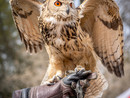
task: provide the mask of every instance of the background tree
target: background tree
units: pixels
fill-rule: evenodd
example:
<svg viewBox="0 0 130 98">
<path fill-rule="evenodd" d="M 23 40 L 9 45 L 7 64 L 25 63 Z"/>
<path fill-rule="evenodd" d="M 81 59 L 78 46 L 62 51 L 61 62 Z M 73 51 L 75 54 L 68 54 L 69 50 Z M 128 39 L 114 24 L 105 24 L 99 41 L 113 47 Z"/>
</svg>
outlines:
<svg viewBox="0 0 130 98">
<path fill-rule="evenodd" d="M 3 97 L 7 98 L 8 94 L 6 93 L 9 93 L 7 89 L 5 87 L 5 92 L 3 89 L 2 91 L 2 86 L 6 86 L 7 85 L 5 81 L 3 81 L 7 78 L 6 77 L 12 74 L 16 74 L 15 73 L 19 74 L 23 72 L 25 66 L 30 62 L 25 59 L 24 58 L 22 54 L 19 50 L 21 50 L 21 42 L 19 37 L 18 36 L 18 32 L 17 32 L 15 27 L 14 24 L 12 17 L 10 8 L 9 3 L 9 1 L 7 0 L 0 0 L 0 84 L 1 82 L 0 86 L 0 98 L 1 98 L 1 96 L 5 96 Z"/>
</svg>

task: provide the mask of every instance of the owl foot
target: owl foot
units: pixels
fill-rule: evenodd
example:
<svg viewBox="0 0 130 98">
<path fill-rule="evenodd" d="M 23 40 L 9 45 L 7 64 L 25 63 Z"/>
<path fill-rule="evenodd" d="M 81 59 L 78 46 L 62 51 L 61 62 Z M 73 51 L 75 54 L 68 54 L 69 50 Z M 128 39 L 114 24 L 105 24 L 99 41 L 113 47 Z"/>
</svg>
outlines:
<svg viewBox="0 0 130 98">
<path fill-rule="evenodd" d="M 60 76 L 56 75 L 54 76 L 53 77 L 53 78 L 45 82 L 43 83 L 49 86 L 52 85 L 53 85 L 62 79 Z"/>
<path fill-rule="evenodd" d="M 85 68 L 81 66 L 77 66 L 75 69 L 75 72 L 77 72 L 81 70 L 85 70 Z"/>
<path fill-rule="evenodd" d="M 76 72 L 73 70 L 68 70 L 65 72 L 65 76 L 67 76 L 74 73 Z"/>
<path fill-rule="evenodd" d="M 85 71 L 85 67 L 84 69 L 82 66 L 78 66 L 73 70 L 68 70 L 65 72 L 65 76 L 67 76 L 76 72 L 80 71 L 81 70 Z"/>
<path fill-rule="evenodd" d="M 85 93 L 87 89 L 90 85 L 89 81 L 92 80 L 93 80 L 97 78 L 97 74 L 96 73 L 92 73 L 91 71 L 86 72 L 88 73 L 88 77 L 84 80 L 82 80 L 78 81 L 76 85 L 75 90 L 77 94 L 77 98 L 84 98 Z"/>
</svg>

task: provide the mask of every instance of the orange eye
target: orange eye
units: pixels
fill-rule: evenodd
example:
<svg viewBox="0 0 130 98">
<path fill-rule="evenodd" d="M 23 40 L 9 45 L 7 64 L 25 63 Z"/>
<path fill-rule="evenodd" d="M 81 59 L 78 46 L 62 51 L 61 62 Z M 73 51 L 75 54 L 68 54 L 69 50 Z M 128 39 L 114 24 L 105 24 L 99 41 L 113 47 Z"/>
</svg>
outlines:
<svg viewBox="0 0 130 98">
<path fill-rule="evenodd" d="M 70 7 L 72 8 L 72 3 L 70 3 Z"/>
<path fill-rule="evenodd" d="M 56 6 L 61 6 L 63 4 L 59 1 L 57 1 L 53 4 Z"/>
</svg>

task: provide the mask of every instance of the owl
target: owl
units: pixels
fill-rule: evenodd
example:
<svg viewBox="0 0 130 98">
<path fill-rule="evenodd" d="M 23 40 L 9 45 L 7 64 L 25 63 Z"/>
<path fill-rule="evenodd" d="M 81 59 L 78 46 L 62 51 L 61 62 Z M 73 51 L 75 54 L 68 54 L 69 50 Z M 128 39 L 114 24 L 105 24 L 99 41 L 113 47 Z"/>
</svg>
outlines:
<svg viewBox="0 0 130 98">
<path fill-rule="evenodd" d="M 38 53 L 37 52 L 42 49 L 43 45 L 44 45 L 46 49 L 49 56 L 49 65 L 47 71 L 45 75 L 42 83 L 52 83 L 59 80 L 65 76 L 65 72 L 69 70 L 73 70 L 76 68 L 84 68 L 87 70 L 91 70 L 92 72 L 96 72 L 98 76 L 97 79 L 90 81 L 90 86 L 86 92 L 85 97 L 90 98 L 94 98 L 101 97 L 104 90 L 107 88 L 108 84 L 102 73 L 100 72 L 99 68 L 102 64 L 107 68 L 110 73 L 114 73 L 117 77 L 121 77 L 124 75 L 123 62 L 123 28 L 122 21 L 119 14 L 119 8 L 113 0 L 85 0 L 80 6 L 76 8 L 73 0 L 46 0 L 42 1 L 34 0 L 9 0 L 12 8 L 12 14 L 17 28 L 22 41 L 24 42 L 26 49 L 32 52 Z"/>
</svg>

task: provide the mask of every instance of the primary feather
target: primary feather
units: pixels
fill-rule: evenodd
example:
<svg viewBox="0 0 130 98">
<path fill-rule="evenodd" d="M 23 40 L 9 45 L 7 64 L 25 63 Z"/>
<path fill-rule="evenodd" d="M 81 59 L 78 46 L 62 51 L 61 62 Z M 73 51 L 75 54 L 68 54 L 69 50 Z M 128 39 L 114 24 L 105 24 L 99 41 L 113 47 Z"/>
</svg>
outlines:
<svg viewBox="0 0 130 98">
<path fill-rule="evenodd" d="M 10 0 L 10 3 L 12 7 L 12 12 L 15 23 L 22 41 L 25 43 L 26 49 L 30 51 L 31 52 L 37 52 L 37 48 L 42 49 L 43 43 L 43 39 L 41 33 L 40 33 L 38 25 L 39 25 L 38 20 L 39 15 L 40 17 L 40 12 L 42 7 L 42 3 L 36 0 Z"/>
<path fill-rule="evenodd" d="M 85 17 L 81 18 L 81 25 L 82 29 L 89 33 L 92 38 L 94 45 L 95 50 L 97 54 L 101 57 L 102 60 L 104 65 L 106 66 L 109 71 L 109 72 L 113 73 L 114 72 L 116 76 L 120 77 L 124 75 L 124 71 L 123 66 L 124 66 L 123 59 L 123 27 L 121 18 L 119 14 L 119 9 L 115 2 L 112 0 L 97 0 L 99 1 L 93 0 L 85 0 L 82 5 L 80 5 L 81 14 Z"/>
</svg>

